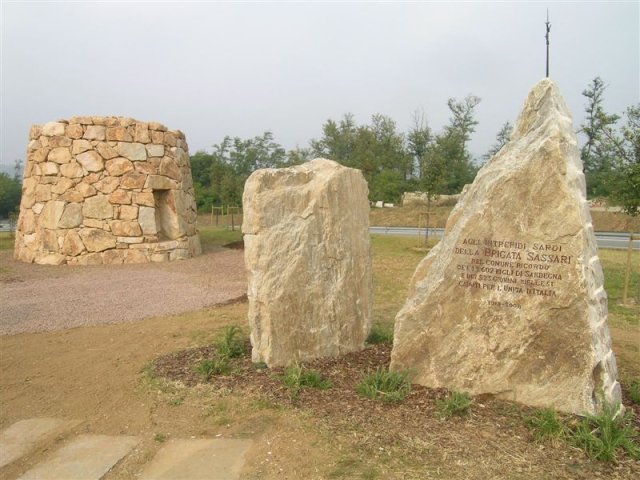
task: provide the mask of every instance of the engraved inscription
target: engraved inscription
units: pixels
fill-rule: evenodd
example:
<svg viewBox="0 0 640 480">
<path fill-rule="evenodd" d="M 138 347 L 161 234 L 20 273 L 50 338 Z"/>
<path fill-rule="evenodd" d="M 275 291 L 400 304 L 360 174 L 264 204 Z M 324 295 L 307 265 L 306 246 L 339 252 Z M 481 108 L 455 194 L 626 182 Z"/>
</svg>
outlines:
<svg viewBox="0 0 640 480">
<path fill-rule="evenodd" d="M 567 255 L 562 244 L 489 239 L 464 238 L 462 242 L 454 248 L 454 253 L 458 259 L 456 266 L 459 287 L 484 291 L 501 292 L 518 296 L 522 295 L 546 297 L 557 297 L 556 289 L 563 279 L 562 266 L 573 264 L 573 255 Z M 501 300 L 489 299 L 488 304 L 493 307 L 522 308 L 516 300 Z"/>
</svg>

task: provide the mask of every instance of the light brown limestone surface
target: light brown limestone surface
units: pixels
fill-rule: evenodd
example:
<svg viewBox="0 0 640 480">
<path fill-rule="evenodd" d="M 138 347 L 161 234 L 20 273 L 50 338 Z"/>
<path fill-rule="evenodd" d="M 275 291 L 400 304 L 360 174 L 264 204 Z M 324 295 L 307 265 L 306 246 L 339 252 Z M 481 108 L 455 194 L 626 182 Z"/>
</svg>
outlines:
<svg viewBox="0 0 640 480">
<path fill-rule="evenodd" d="M 344 167 L 330 160 L 318 159 L 295 167 L 279 169 L 264 169 L 254 172 L 246 182 L 243 197 L 244 219 L 245 262 L 248 273 L 249 318 L 254 362 L 262 361 L 271 366 L 287 365 L 293 361 L 338 355 L 362 349 L 371 326 L 372 290 L 370 245 L 368 227 L 369 206 L 367 185 L 360 171 Z"/>
<path fill-rule="evenodd" d="M 474 394 L 490 393 L 502 398 L 540 407 L 547 407 L 578 414 L 593 413 L 599 410 L 603 398 L 612 403 L 620 402 L 620 387 L 616 379 L 616 365 L 607 324 L 607 298 L 589 210 L 585 197 L 585 181 L 571 117 L 557 86 L 548 78 L 538 83 L 529 94 L 510 140 L 480 171 L 474 183 L 466 188 L 448 220 L 443 239 L 418 266 L 411 281 L 408 299 L 396 318 L 391 365 L 392 370 L 410 369 L 415 375 L 414 382 L 431 387 L 442 387 Z"/>
<path fill-rule="evenodd" d="M 16 258 L 23 261 L 58 265 L 63 263 L 83 265 L 144 262 L 171 260 L 199 255 L 200 247 L 196 226 L 196 206 L 187 145 L 183 132 L 169 132 L 161 124 L 140 122 L 122 117 L 74 117 L 69 122 L 62 120 L 31 128 L 14 253 Z M 111 249 L 127 250 L 135 243 L 140 250 L 130 255 L 109 253 Z M 167 241 L 175 242 L 175 247 L 167 251 Z M 128 238 L 123 242 L 117 242 L 116 237 Z M 159 157 L 148 158 L 147 152 Z"/>
</svg>

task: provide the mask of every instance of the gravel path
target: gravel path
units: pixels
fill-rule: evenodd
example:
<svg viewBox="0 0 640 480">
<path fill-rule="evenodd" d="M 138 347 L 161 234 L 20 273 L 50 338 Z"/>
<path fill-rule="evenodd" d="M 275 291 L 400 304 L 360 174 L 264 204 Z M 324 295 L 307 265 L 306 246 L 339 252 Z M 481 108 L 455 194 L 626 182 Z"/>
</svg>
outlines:
<svg viewBox="0 0 640 480">
<path fill-rule="evenodd" d="M 196 258 L 167 263 L 155 264 L 109 266 L 47 266 L 27 264 L 13 260 L 11 251 L 0 252 L 0 334 L 13 334 L 64 329 L 90 325 L 130 322 L 152 316 L 167 315 L 196 310 L 242 297 L 247 288 L 242 251 L 216 248 Z"/>
</svg>

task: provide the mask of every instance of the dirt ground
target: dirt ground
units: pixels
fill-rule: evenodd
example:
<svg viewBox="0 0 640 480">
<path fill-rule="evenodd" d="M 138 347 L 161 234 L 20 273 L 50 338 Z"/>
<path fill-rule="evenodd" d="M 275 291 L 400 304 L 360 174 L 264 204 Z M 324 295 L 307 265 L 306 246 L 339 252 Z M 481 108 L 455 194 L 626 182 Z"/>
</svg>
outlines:
<svg viewBox="0 0 640 480">
<path fill-rule="evenodd" d="M 100 324 L 129 322 L 152 316 L 164 315 L 196 310 L 238 298 L 246 293 L 246 276 L 241 252 L 220 247 L 209 247 L 205 253 L 199 257 L 177 262 L 150 264 L 94 266 L 64 266 L 60 267 L 28 264 L 14 260 L 10 251 L 0 252 L 0 334 L 9 334 L 53 330 Z"/>
<path fill-rule="evenodd" d="M 166 355 L 211 344 L 226 325 L 246 326 L 247 304 L 243 300 L 225 305 L 193 309 L 170 315 L 154 316 L 124 323 L 109 323 L 31 333 L 0 334 L 0 430 L 18 420 L 35 417 L 54 417 L 80 421 L 76 428 L 14 464 L 0 469 L 0 479 L 14 479 L 36 464 L 67 438 L 78 433 L 138 435 L 143 441 L 139 447 L 104 478 L 108 480 L 132 479 L 168 438 L 228 437 L 254 439 L 242 479 L 459 479 L 546 479 L 637 478 L 640 466 L 630 460 L 610 465 L 589 461 L 579 449 L 532 443 L 518 411 L 508 404 L 482 401 L 477 414 L 451 422 L 439 420 L 432 410 L 433 402 L 411 404 L 410 414 L 372 404 L 368 419 L 361 411 L 370 404 L 358 403 L 358 411 L 334 411 L 330 390 L 312 402 L 303 394 L 297 403 L 235 386 L 164 380 L 153 374 L 153 362 Z M 11 264 L 7 252 L 0 252 L 0 283 L 4 308 L 5 288 L 26 279 L 66 281 L 79 273 L 73 270 Z M 241 252 L 215 249 L 207 253 L 215 261 L 241 262 Z M 168 282 L 155 298 L 158 303 L 180 291 L 179 282 Z M 177 263 L 163 266 L 149 265 L 151 270 L 172 274 L 190 265 Z M 208 269 L 191 272 L 194 285 L 206 284 L 211 264 Z M 353 369 L 365 360 L 350 359 Z M 52 324 L 61 325 L 61 315 L 57 314 Z M 423 415 L 426 422 L 418 426 Z M 97 318 L 108 315 L 101 311 Z M 143 288 L 137 295 L 146 295 Z"/>
</svg>

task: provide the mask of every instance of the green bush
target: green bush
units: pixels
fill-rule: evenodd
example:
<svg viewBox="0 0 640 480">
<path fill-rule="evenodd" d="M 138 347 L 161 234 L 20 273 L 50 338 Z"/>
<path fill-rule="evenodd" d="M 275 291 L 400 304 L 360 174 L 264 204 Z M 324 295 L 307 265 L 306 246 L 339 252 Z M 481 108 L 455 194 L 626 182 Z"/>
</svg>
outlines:
<svg viewBox="0 0 640 480">
<path fill-rule="evenodd" d="M 527 418 L 527 425 L 532 431 L 535 440 L 538 441 L 552 440 L 562 438 L 566 436 L 567 430 L 565 426 L 555 410 L 551 409 L 542 409 L 536 411 L 533 415 Z"/>
<path fill-rule="evenodd" d="M 582 448 L 590 458 L 602 461 L 611 461 L 616 459 L 618 450 L 622 449 L 635 459 L 640 459 L 640 448 L 636 442 L 637 435 L 632 425 L 632 415 L 629 411 L 624 415 L 617 415 L 619 404 L 611 405 L 604 401 L 602 412 L 598 414 L 588 416 L 581 421 L 572 433 L 572 439 L 576 446 Z"/>
<path fill-rule="evenodd" d="M 461 416 L 467 414 L 471 408 L 472 400 L 468 392 L 459 392 L 453 391 L 444 399 L 439 401 L 438 404 L 440 411 L 445 418 L 449 418 L 453 416 Z"/>
<path fill-rule="evenodd" d="M 411 385 L 408 372 L 404 372 L 388 371 L 380 368 L 375 372 L 367 375 L 356 388 L 357 392 L 361 395 L 374 400 L 380 400 L 384 402 L 395 402 L 403 400 L 410 393 Z"/>
</svg>

